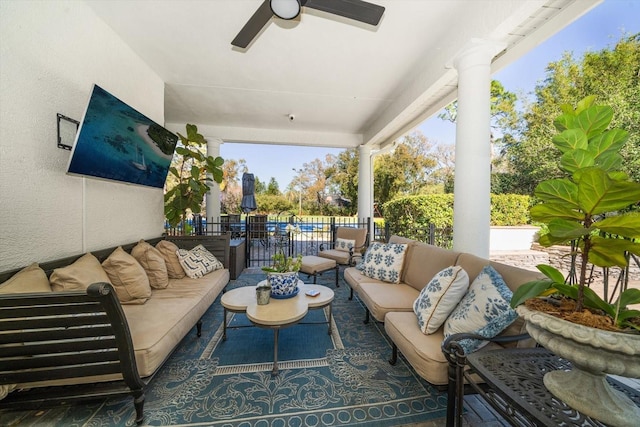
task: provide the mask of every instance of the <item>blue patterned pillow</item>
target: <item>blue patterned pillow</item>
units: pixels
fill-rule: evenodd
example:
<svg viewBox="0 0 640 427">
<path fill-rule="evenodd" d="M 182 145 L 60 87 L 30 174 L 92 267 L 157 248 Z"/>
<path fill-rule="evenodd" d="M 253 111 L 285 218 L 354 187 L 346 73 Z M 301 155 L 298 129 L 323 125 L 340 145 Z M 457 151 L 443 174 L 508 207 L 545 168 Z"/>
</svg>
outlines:
<svg viewBox="0 0 640 427">
<path fill-rule="evenodd" d="M 466 293 L 469 287 L 469 277 L 465 270 L 459 266 L 452 266 L 444 269 L 437 273 L 425 287 L 421 291 L 413 306 L 414 311 L 418 319 L 418 323 L 421 330 L 424 334 L 431 334 L 437 331 L 446 320 L 449 315 Z"/>
<path fill-rule="evenodd" d="M 507 286 L 500 274 L 491 266 L 485 266 L 469 288 L 467 293 L 446 320 L 444 328 L 444 339 L 455 333 L 474 333 L 489 338 L 495 337 L 517 319 L 518 315 L 510 306 L 512 292 Z M 459 342 L 467 355 L 486 345 L 487 341 L 466 339 Z"/>
<path fill-rule="evenodd" d="M 336 238 L 334 249 L 341 251 L 348 252 L 355 246 L 355 240 L 352 240 L 340 238 Z"/>
<path fill-rule="evenodd" d="M 404 258 L 408 244 L 395 244 L 389 243 L 385 244 L 376 242 L 369 246 L 364 256 L 360 267 L 359 268 L 365 276 L 382 281 L 393 283 L 399 283 L 401 275 Z"/>
</svg>

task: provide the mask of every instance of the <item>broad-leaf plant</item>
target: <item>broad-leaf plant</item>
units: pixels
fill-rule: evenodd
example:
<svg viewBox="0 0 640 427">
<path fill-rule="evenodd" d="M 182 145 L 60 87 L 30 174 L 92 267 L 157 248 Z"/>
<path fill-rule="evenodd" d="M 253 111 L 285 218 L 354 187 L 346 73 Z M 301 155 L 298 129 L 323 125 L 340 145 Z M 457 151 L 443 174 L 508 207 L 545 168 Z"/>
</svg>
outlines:
<svg viewBox="0 0 640 427">
<path fill-rule="evenodd" d="M 609 129 L 614 110 L 608 106 L 595 105 L 593 95 L 580 100 L 575 109 L 570 105 L 562 105 L 562 114 L 553 122 L 558 132 L 553 138 L 553 143 L 561 152 L 560 169 L 566 173 L 567 177 L 543 181 L 535 188 L 535 196 L 541 201 L 530 209 L 531 219 L 547 225 L 548 232 L 540 237 L 539 243 L 544 246 L 575 243 L 579 265 L 579 279 L 576 285 L 568 284 L 564 276 L 559 270 L 547 265 L 539 265 L 538 269 L 545 275 L 546 279 L 527 283 L 514 292 L 511 304 L 514 308 L 530 298 L 557 293 L 576 300 L 576 311 L 582 311 L 584 307 L 600 310 L 609 315 L 617 326 L 638 328 L 638 324 L 630 323 L 629 319 L 640 316 L 640 311 L 628 309 L 628 305 L 640 303 L 640 289 L 628 289 L 621 293 L 616 301 L 608 304 L 586 285 L 589 279 L 587 275 L 589 263 L 601 267 L 627 267 L 630 254 L 640 255 L 640 214 L 627 208 L 640 205 L 640 183 L 632 182 L 627 175 L 619 170 L 623 160 L 619 152 L 629 137 L 627 131 L 615 128 Z"/>
<path fill-rule="evenodd" d="M 197 126 L 192 124 L 186 124 L 186 136 L 176 133 L 181 141 L 175 151 L 178 158 L 177 165 L 170 168 L 169 173 L 177 180 L 177 184 L 166 192 L 164 196 L 165 206 L 165 217 L 171 227 L 176 227 L 186 219 L 189 211 L 196 214 L 201 212 L 204 196 L 209 191 L 211 182 L 221 183 L 223 178 L 222 166 L 225 161 L 220 157 L 206 156 L 203 152 L 207 143 L 203 135 L 198 133 Z"/>
</svg>

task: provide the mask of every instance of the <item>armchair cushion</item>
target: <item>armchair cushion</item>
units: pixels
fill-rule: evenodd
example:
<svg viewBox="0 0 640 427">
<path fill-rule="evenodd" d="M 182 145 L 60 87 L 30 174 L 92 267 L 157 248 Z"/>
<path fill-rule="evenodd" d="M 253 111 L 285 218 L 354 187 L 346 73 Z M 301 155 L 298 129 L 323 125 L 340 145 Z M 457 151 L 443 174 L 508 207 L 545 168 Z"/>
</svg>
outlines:
<svg viewBox="0 0 640 427">
<path fill-rule="evenodd" d="M 474 333 L 488 338 L 492 338 L 499 334 L 518 318 L 517 314 L 510 306 L 512 293 L 500 275 L 491 265 L 484 267 L 469 288 L 466 294 L 444 323 L 444 333 L 445 339 L 454 333 Z M 467 339 L 459 341 L 466 354 L 471 353 L 486 345 L 487 341 Z"/>
</svg>

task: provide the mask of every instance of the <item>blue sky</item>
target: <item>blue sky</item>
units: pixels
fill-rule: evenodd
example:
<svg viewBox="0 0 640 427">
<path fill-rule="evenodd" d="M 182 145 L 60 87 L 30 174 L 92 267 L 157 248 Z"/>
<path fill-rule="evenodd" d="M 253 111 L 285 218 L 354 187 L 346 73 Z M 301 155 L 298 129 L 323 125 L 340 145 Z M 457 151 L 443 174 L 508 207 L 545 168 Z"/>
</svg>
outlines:
<svg viewBox="0 0 640 427">
<path fill-rule="evenodd" d="M 494 79 L 499 80 L 508 91 L 516 93 L 518 97 L 527 96 L 531 97 L 537 83 L 544 79 L 546 65 L 561 58 L 563 52 L 571 51 L 577 59 L 586 51 L 596 51 L 612 45 L 624 34 L 634 34 L 640 32 L 640 0 L 605 0 L 604 2 L 535 48 L 517 61 L 493 75 Z M 226 159 L 245 159 L 250 172 L 264 182 L 268 182 L 271 177 L 275 178 L 283 192 L 295 174 L 293 168 L 300 169 L 303 164 L 318 158 L 323 159 L 327 153 L 336 154 L 343 150 L 313 147 L 301 147 L 226 143 L 221 146 L 221 156 Z M 455 143 L 455 126 L 434 116 L 417 127 L 433 142 L 451 144 Z"/>
</svg>

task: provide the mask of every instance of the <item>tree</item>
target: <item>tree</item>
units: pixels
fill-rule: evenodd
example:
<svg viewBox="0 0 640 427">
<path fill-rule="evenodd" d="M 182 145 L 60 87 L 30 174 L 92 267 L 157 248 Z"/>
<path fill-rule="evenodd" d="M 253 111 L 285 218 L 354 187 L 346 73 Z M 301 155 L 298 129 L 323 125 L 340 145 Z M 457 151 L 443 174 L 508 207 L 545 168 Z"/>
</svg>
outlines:
<svg viewBox="0 0 640 427">
<path fill-rule="evenodd" d="M 241 174 L 247 171 L 246 161 L 243 159 L 235 160 L 231 159 L 227 159 L 223 165 L 223 179 L 221 185 L 221 211 L 225 213 L 236 213 L 240 212 L 240 205 L 242 197 L 241 187 L 239 181 Z"/>
<path fill-rule="evenodd" d="M 513 93 L 505 90 L 502 84 L 496 80 L 492 80 L 490 88 L 490 101 L 491 135 L 492 153 L 498 154 L 502 152 L 504 147 L 516 139 L 521 132 L 521 123 L 520 116 L 516 107 L 517 96 Z M 442 113 L 437 116 L 440 118 L 455 123 L 457 118 L 457 100 L 447 106 Z"/>
<path fill-rule="evenodd" d="M 357 149 L 348 149 L 339 153 L 332 164 L 326 168 L 325 172 L 327 177 L 327 186 L 331 192 L 351 200 L 351 205 L 344 210 L 347 215 L 353 215 L 357 212 L 358 198 L 358 180 L 359 158 Z"/>
<path fill-rule="evenodd" d="M 598 103 L 610 105 L 617 114 L 610 125 L 628 130 L 630 135 L 629 141 L 621 152 L 623 160 L 621 169 L 635 181 L 640 181 L 640 33 L 632 36 L 622 38 L 614 47 L 595 52 L 586 53 L 580 61 L 575 60 L 570 53 L 565 53 L 559 61 L 550 63 L 547 68 L 545 81 L 535 88 L 536 101 L 527 106 L 524 116 L 526 127 L 521 139 L 510 142 L 506 148 L 506 153 L 513 175 L 513 191 L 523 194 L 532 194 L 537 183 L 549 178 L 559 177 L 561 172 L 558 167 L 559 151 L 551 142 L 555 131 L 551 118 L 561 113 L 561 104 L 574 105 L 589 94 L 594 94 Z"/>
<path fill-rule="evenodd" d="M 259 194 L 266 194 L 267 192 L 267 187 L 264 182 L 262 182 L 256 175 L 254 178 L 254 194 L 258 195 Z"/>
<path fill-rule="evenodd" d="M 276 181 L 274 177 L 271 177 L 271 178 L 268 185 L 266 189 L 266 194 L 271 195 L 281 195 L 281 191 L 280 191 L 278 182 Z"/>
<path fill-rule="evenodd" d="M 449 193 L 453 192 L 454 171 L 455 163 L 455 146 L 451 144 L 437 144 L 432 154 L 436 162 L 436 166 L 432 176 L 435 183 L 441 185 L 442 185 L 444 193 Z"/>
<path fill-rule="evenodd" d="M 405 136 L 392 153 L 376 156 L 374 166 L 374 199 L 380 206 L 398 196 L 417 195 L 425 192 L 426 187 L 435 182 L 431 175 L 437 163 L 430 153 L 432 145 L 420 131 L 415 131 Z"/>
</svg>

